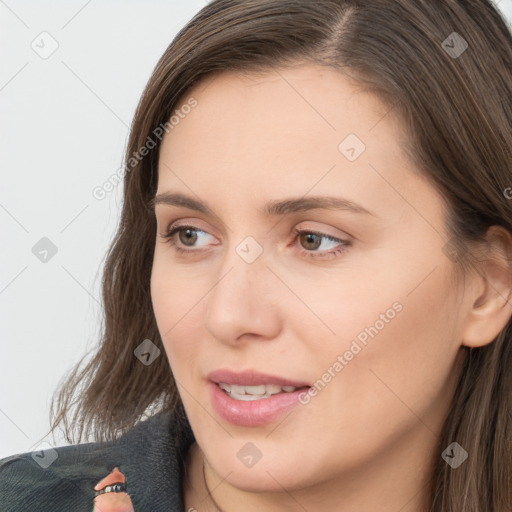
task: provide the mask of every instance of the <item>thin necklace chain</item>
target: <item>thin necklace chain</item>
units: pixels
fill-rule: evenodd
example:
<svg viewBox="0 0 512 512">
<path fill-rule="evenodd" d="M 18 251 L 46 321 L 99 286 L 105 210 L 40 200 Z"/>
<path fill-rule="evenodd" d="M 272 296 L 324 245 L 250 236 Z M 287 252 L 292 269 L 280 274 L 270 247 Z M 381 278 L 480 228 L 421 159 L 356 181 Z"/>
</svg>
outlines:
<svg viewBox="0 0 512 512">
<path fill-rule="evenodd" d="M 208 495 L 215 506 L 217 508 L 218 512 L 225 512 L 217 503 L 213 497 L 212 493 L 210 491 L 206 480 L 205 469 L 205 458 L 203 454 L 203 460 L 202 469 L 204 484 L 208 493 Z"/>
</svg>

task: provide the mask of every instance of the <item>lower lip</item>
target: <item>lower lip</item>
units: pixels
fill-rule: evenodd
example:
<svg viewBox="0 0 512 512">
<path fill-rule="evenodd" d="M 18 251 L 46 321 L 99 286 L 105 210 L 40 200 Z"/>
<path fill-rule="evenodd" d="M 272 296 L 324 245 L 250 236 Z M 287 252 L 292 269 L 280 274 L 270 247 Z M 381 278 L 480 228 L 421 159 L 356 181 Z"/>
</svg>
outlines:
<svg viewBox="0 0 512 512">
<path fill-rule="evenodd" d="M 245 401 L 237 400 L 230 397 L 215 383 L 210 381 L 208 384 L 210 388 L 210 395 L 212 400 L 213 408 L 221 418 L 233 424 L 243 426 L 257 426 L 266 424 L 276 420 L 289 410 L 298 404 L 299 395 L 305 391 L 305 387 L 292 392 L 284 392 L 270 396 L 271 397 L 257 400 Z"/>
</svg>

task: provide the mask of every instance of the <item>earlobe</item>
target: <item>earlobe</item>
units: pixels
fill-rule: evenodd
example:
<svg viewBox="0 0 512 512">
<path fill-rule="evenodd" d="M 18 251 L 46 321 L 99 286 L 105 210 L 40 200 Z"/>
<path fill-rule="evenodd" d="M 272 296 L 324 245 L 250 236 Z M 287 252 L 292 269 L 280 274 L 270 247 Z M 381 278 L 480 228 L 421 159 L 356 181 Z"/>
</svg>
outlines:
<svg viewBox="0 0 512 512">
<path fill-rule="evenodd" d="M 472 299 L 473 305 L 468 317 L 462 340 L 463 345 L 474 348 L 484 346 L 492 342 L 505 327 L 512 317 L 512 236 L 507 230 L 499 226 L 491 226 L 487 232 L 486 237 L 488 243 L 484 258 L 479 259 L 476 265 L 474 278 L 484 285 L 474 288 L 479 290 Z"/>
</svg>

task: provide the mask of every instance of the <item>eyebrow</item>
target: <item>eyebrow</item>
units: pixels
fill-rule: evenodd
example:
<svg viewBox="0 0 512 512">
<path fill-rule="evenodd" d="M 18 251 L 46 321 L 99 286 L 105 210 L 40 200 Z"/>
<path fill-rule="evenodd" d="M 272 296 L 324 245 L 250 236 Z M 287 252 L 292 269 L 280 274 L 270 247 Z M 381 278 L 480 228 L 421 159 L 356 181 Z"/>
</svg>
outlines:
<svg viewBox="0 0 512 512">
<path fill-rule="evenodd" d="M 377 217 L 375 213 L 350 200 L 335 196 L 307 196 L 309 197 L 290 198 L 282 200 L 272 200 L 266 203 L 263 209 L 258 209 L 261 213 L 267 216 L 281 216 L 292 213 L 308 211 L 315 209 L 343 210 L 370 215 Z M 211 209 L 203 202 L 181 193 L 164 192 L 157 195 L 149 202 L 149 206 L 153 209 L 156 205 L 179 206 L 203 213 L 210 213 Z"/>
</svg>

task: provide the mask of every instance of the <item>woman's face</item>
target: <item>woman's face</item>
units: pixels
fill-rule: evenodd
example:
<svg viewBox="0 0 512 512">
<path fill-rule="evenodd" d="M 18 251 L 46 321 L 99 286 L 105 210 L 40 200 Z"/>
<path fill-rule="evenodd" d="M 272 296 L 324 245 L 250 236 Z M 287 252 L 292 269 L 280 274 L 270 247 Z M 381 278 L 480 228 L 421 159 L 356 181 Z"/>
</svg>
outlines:
<svg viewBox="0 0 512 512">
<path fill-rule="evenodd" d="M 453 281 L 453 263 L 444 247 L 449 237 L 444 225 L 444 211 L 440 195 L 416 171 L 398 146 L 402 128 L 388 108 L 358 89 L 334 69 L 304 65 L 258 75 L 222 74 L 196 85 L 183 101 L 178 119 L 162 142 L 159 165 L 156 244 L 150 288 L 158 327 L 195 437 L 211 468 L 229 485 L 246 490 L 293 490 L 355 475 L 360 471 L 386 469 L 390 494 L 397 479 L 414 479 L 418 468 L 429 464 L 453 393 L 465 303 Z M 178 225 L 183 228 L 167 240 L 165 235 Z"/>
</svg>

